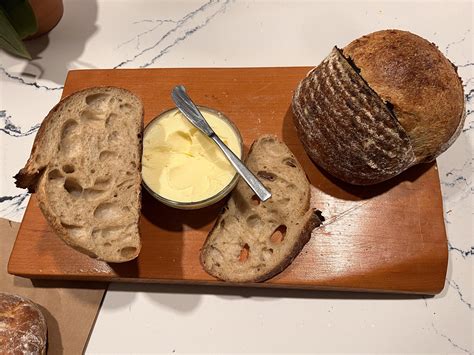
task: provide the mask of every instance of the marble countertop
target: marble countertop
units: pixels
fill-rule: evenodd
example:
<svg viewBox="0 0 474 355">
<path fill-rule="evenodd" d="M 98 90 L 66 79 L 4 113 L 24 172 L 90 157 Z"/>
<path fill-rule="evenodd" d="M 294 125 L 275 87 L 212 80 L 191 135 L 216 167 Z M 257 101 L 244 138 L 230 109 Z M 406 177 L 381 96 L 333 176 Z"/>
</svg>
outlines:
<svg viewBox="0 0 474 355">
<path fill-rule="evenodd" d="M 386 296 L 364 294 L 261 290 L 225 290 L 212 288 L 146 285 L 110 285 L 88 345 L 87 353 L 187 352 L 204 353 L 272 353 L 323 352 L 472 353 L 474 348 L 473 323 L 473 181 L 473 112 L 474 78 L 472 1 L 411 2 L 339 1 L 229 1 L 65 0 L 65 14 L 59 25 L 48 35 L 27 44 L 35 59 L 29 62 L 0 53 L 0 217 L 20 222 L 29 197 L 25 191 L 15 188 L 11 177 L 24 165 L 41 120 L 59 99 L 68 69 L 86 68 L 285 66 L 316 65 L 328 54 L 333 45 L 343 46 L 356 37 L 384 28 L 398 28 L 412 31 L 433 42 L 456 64 L 463 81 L 467 104 L 467 118 L 461 135 L 451 148 L 438 158 L 449 247 L 449 263 L 445 289 L 436 297 Z"/>
</svg>

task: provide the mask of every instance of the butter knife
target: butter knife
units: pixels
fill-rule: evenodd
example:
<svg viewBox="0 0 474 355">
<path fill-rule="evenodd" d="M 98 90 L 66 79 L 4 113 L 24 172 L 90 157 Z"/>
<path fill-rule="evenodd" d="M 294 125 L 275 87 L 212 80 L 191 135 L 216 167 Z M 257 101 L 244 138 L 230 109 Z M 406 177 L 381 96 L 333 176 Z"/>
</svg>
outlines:
<svg viewBox="0 0 474 355">
<path fill-rule="evenodd" d="M 190 122 L 202 132 L 213 140 L 219 147 L 238 173 L 255 193 L 261 201 L 267 201 L 271 196 L 271 194 L 259 180 L 225 144 L 215 133 L 191 99 L 187 94 L 184 86 L 178 84 L 172 91 L 172 98 L 177 107 Z"/>
</svg>

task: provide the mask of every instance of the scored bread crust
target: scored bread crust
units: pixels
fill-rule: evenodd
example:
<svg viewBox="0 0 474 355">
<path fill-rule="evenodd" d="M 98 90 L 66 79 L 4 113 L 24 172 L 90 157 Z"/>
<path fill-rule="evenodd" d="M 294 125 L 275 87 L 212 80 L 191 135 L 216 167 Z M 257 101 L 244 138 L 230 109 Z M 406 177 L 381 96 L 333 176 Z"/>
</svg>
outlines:
<svg viewBox="0 0 474 355">
<path fill-rule="evenodd" d="M 200 257 L 201 264 L 206 272 L 219 279 L 232 282 L 261 282 L 273 277 L 287 268 L 309 240 L 313 229 L 319 226 L 321 222 L 315 212 L 310 206 L 310 185 L 300 164 L 285 144 L 272 135 L 265 135 L 256 140 L 251 147 L 246 161 L 247 165 L 272 192 L 272 198 L 265 202 L 260 202 L 243 180 L 240 181 L 207 237 L 202 249 Z M 286 234 L 281 241 L 271 241 L 272 233 L 282 225 L 286 225 Z M 248 259 L 242 262 L 237 254 L 248 246 Z M 228 229 L 229 224 L 234 228 Z"/>
<path fill-rule="evenodd" d="M 410 141 L 403 128 L 387 107 L 378 96 L 357 73 L 335 46 L 330 54 L 299 83 L 293 98 L 294 122 L 301 142 L 312 160 L 336 177 L 353 184 L 366 185 L 386 180 L 396 175 L 414 163 L 415 158 Z"/>
<path fill-rule="evenodd" d="M 436 46 L 423 38 L 407 31 L 395 30 L 384 30 L 369 34 L 353 41 L 343 49 L 344 56 L 351 59 L 368 85 L 380 96 L 383 101 L 392 104 L 394 114 L 409 136 L 416 158 L 416 163 L 431 161 L 448 148 L 459 134 L 463 125 L 465 116 L 465 103 L 461 79 L 457 75 L 455 66 L 440 52 Z"/>
<path fill-rule="evenodd" d="M 39 206 L 50 226 L 63 241 L 77 250 L 92 257 L 109 262 L 123 262 L 135 259 L 141 248 L 138 226 L 141 203 L 141 167 L 143 120 L 143 106 L 140 100 L 132 93 L 125 89 L 113 87 L 96 87 L 79 91 L 63 99 L 52 109 L 43 122 L 35 139 L 30 157 L 26 165 L 15 177 L 17 186 L 36 192 Z"/>
<path fill-rule="evenodd" d="M 3 354 L 46 354 L 47 342 L 47 326 L 45 318 L 38 306 L 27 298 L 12 294 L 0 292 L 0 352 Z"/>
</svg>

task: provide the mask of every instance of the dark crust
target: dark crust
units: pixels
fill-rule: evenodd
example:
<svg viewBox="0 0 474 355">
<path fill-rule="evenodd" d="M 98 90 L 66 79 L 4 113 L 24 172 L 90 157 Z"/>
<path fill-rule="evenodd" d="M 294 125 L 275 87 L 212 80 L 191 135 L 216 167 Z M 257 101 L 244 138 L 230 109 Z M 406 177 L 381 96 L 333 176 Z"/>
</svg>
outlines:
<svg viewBox="0 0 474 355">
<path fill-rule="evenodd" d="M 288 267 L 298 255 L 306 244 L 311 238 L 312 231 L 317 227 L 321 225 L 322 221 L 317 217 L 318 210 L 313 210 L 311 216 L 302 229 L 299 237 L 290 254 L 275 267 L 267 273 L 255 278 L 238 282 L 262 282 L 271 278 L 280 273 Z M 227 209 L 227 204 L 220 212 L 216 221 L 207 236 L 200 254 L 200 263 L 203 269 L 209 274 L 225 282 L 233 282 L 221 278 L 216 274 L 206 268 L 203 258 L 209 241 L 215 230 L 223 218 Z M 245 161 L 246 161 L 251 154 L 256 143 L 263 137 L 272 137 L 275 139 L 279 139 L 275 136 L 271 135 L 267 135 L 258 138 L 252 143 Z M 307 209 L 310 210 L 310 202 L 311 194 L 309 194 L 307 202 Z M 296 164 L 302 169 L 299 163 L 295 158 Z"/>
<path fill-rule="evenodd" d="M 38 166 L 34 166 L 34 158 L 37 156 L 39 147 L 48 126 L 54 115 L 65 101 L 70 98 L 73 94 L 72 94 L 63 99 L 52 108 L 46 117 L 42 122 L 38 131 L 35 137 L 30 156 L 24 168 L 23 168 L 13 177 L 15 180 L 15 185 L 19 188 L 27 188 L 30 193 L 35 192 L 39 181 L 47 165 Z"/>
<path fill-rule="evenodd" d="M 39 181 L 41 177 L 45 170 L 45 166 L 37 170 L 37 172 L 32 174 L 28 172 L 26 168 L 23 168 L 15 175 L 12 177 L 15 179 L 15 183 L 16 187 L 21 188 L 27 188 L 29 193 L 34 193 L 36 190 Z"/>
<path fill-rule="evenodd" d="M 292 106 L 297 133 L 306 151 L 313 161 L 338 178 L 349 183 L 360 185 L 366 185 L 378 183 L 397 175 L 414 163 L 415 158 L 407 135 L 390 110 L 380 98 L 367 84 L 336 47 L 329 56 L 317 67 L 312 70 L 300 83 L 294 95 Z"/>
</svg>

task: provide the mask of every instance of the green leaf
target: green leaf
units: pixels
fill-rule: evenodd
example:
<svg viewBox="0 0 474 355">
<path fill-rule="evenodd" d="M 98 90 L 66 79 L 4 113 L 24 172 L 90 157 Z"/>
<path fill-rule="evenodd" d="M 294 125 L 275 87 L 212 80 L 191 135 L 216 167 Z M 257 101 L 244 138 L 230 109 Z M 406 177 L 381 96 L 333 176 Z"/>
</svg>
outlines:
<svg viewBox="0 0 474 355">
<path fill-rule="evenodd" d="M 0 5 L 0 47 L 7 51 L 11 53 L 31 60 L 31 56 L 23 43 L 21 38 L 18 34 L 15 29 L 10 22 L 6 14 Z"/>
<path fill-rule="evenodd" d="M 37 32 L 38 28 L 37 22 L 34 13 L 28 0 L 2 0 L 2 5 L 11 23 L 20 37 L 23 39 Z"/>
</svg>

